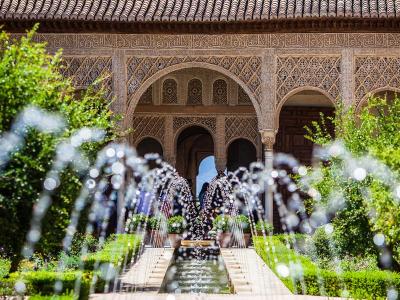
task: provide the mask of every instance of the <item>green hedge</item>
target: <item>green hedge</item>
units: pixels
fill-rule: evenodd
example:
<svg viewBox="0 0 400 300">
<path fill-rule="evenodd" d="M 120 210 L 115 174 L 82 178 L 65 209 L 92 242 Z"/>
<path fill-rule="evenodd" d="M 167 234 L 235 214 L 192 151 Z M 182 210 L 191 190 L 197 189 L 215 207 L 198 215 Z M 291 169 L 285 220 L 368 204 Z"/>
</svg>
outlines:
<svg viewBox="0 0 400 300">
<path fill-rule="evenodd" d="M 321 269 L 316 266 L 309 258 L 298 254 L 293 249 L 289 248 L 282 242 L 283 236 L 272 236 L 271 238 L 255 237 L 254 240 L 255 249 L 260 256 L 266 263 L 281 279 L 288 288 L 293 292 L 302 293 L 302 281 L 305 287 L 304 294 L 311 295 L 323 295 L 335 297 L 340 297 L 345 286 L 350 297 L 358 299 L 385 299 L 387 295 L 387 290 L 391 287 L 395 287 L 399 292 L 400 288 L 400 273 L 385 271 L 369 271 L 345 272 L 339 275 L 335 272 Z M 276 272 L 276 266 L 279 262 L 288 265 L 291 261 L 294 262 L 298 260 L 302 266 L 303 272 L 303 281 L 293 279 L 291 277 L 283 278 Z M 265 242 L 267 242 L 270 248 L 275 247 L 274 253 L 270 250 L 267 252 Z M 324 291 L 320 288 L 323 287 Z"/>
<path fill-rule="evenodd" d="M 87 299 L 89 294 L 94 272 L 99 275 L 99 271 L 93 271 L 94 264 L 98 262 L 99 266 L 105 263 L 110 263 L 119 268 L 125 260 L 129 261 L 133 256 L 137 254 L 140 247 L 141 240 L 139 236 L 130 234 L 114 235 L 108 239 L 104 245 L 103 249 L 95 253 L 90 253 L 83 259 L 85 270 L 81 271 L 77 270 L 66 271 L 58 273 L 54 271 L 47 271 L 43 270 L 35 271 L 31 271 L 20 273 L 11 273 L 8 278 L 0 279 L 0 296 L 5 295 L 11 295 L 15 294 L 14 287 L 16 281 L 21 280 L 26 284 L 26 295 L 35 295 L 36 298 L 29 299 L 71 299 L 70 292 L 74 290 L 76 278 L 81 277 L 81 285 L 79 299 Z M 45 298 L 46 295 L 54 295 L 54 285 L 60 279 L 63 285 L 61 293 L 66 295 L 62 297 Z M 104 292 L 105 281 L 100 279 L 98 275 L 94 290 L 97 292 Z"/>
<path fill-rule="evenodd" d="M 85 270 L 92 270 L 97 262 L 100 265 L 104 263 L 112 263 L 114 266 L 119 267 L 123 265 L 127 260 L 128 262 L 132 259 L 133 255 L 137 254 L 140 248 L 141 240 L 140 236 L 132 234 L 117 234 L 108 239 L 101 251 L 93 253 L 89 253 L 86 257 L 83 258 L 84 266 Z"/>
</svg>

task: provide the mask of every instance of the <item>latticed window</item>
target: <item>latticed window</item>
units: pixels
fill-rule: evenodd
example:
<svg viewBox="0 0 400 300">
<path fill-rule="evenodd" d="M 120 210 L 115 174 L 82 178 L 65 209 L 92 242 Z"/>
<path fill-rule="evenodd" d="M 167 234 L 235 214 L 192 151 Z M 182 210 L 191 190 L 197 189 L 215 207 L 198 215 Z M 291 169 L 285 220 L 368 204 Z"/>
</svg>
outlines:
<svg viewBox="0 0 400 300">
<path fill-rule="evenodd" d="M 222 79 L 217 79 L 219 80 L 214 81 L 213 86 L 213 103 L 216 104 L 227 104 L 227 85 L 226 81 Z"/>
<path fill-rule="evenodd" d="M 162 93 L 162 103 L 167 104 L 169 104 L 178 103 L 177 94 L 177 82 L 173 79 L 167 79 L 163 82 Z"/>
<path fill-rule="evenodd" d="M 201 105 L 202 103 L 202 82 L 198 79 L 193 79 L 189 81 L 188 86 L 188 95 L 187 104 L 192 105 Z"/>
<path fill-rule="evenodd" d="M 150 86 L 143 94 L 140 98 L 139 100 L 139 104 L 152 104 L 152 100 L 153 92 L 152 86 Z"/>
<path fill-rule="evenodd" d="M 251 100 L 247 93 L 245 92 L 241 86 L 238 86 L 238 104 L 244 105 L 248 105 L 251 104 Z"/>
</svg>

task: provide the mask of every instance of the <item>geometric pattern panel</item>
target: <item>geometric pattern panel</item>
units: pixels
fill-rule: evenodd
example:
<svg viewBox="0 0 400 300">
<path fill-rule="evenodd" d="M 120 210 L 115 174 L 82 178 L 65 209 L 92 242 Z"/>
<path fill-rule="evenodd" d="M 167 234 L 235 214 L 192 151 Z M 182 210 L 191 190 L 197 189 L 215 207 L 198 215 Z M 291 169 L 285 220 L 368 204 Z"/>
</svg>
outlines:
<svg viewBox="0 0 400 300">
<path fill-rule="evenodd" d="M 336 56 L 309 57 L 303 56 L 291 56 L 279 57 L 278 55 L 277 62 L 277 106 L 285 96 L 291 91 L 296 88 L 309 86 L 319 88 L 327 92 L 335 100 L 339 97 L 340 85 L 340 57 Z"/>
<path fill-rule="evenodd" d="M 242 87 L 238 85 L 238 104 L 246 104 L 244 105 L 252 104 L 251 101 L 250 97 L 247 94 Z"/>
<path fill-rule="evenodd" d="M 213 103 L 216 104 L 227 104 L 227 85 L 226 81 L 222 79 L 217 79 L 219 80 L 214 81 L 213 86 Z"/>
<path fill-rule="evenodd" d="M 188 93 L 187 104 L 190 105 L 201 105 L 202 103 L 202 82 L 198 79 L 193 79 L 188 82 Z"/>
<path fill-rule="evenodd" d="M 190 116 L 186 117 L 174 117 L 173 120 L 173 130 L 174 134 L 180 129 L 188 125 L 197 125 L 202 126 L 208 129 L 211 133 L 215 134 L 216 132 L 216 118 L 214 117 L 203 117 Z"/>
<path fill-rule="evenodd" d="M 139 100 L 139 104 L 152 104 L 153 89 L 151 85 L 140 98 Z"/>
<path fill-rule="evenodd" d="M 143 82 L 155 74 L 159 71 L 171 66 L 189 62 L 195 62 L 215 65 L 221 67 L 235 75 L 246 84 L 258 102 L 260 102 L 261 86 L 261 69 L 262 59 L 258 56 L 183 56 L 181 57 L 177 56 L 159 57 L 161 56 L 147 57 L 130 56 L 127 61 L 128 97 L 129 103 L 132 99 L 132 97 Z"/>
<path fill-rule="evenodd" d="M 241 117 L 236 116 L 232 117 L 226 117 L 225 122 L 225 144 L 227 145 L 233 140 L 239 138 L 246 138 L 254 143 L 256 147 L 259 143 L 259 134 L 258 127 L 257 118 L 253 117 Z"/>
<path fill-rule="evenodd" d="M 368 56 L 364 57 L 356 57 L 355 62 L 355 93 L 356 107 L 366 95 L 376 89 L 381 88 L 400 88 L 400 57 L 375 57 Z"/>
<path fill-rule="evenodd" d="M 156 138 L 163 143 L 165 134 L 165 117 L 161 116 L 134 116 L 131 121 L 130 126 L 133 130 L 129 137 L 131 144 L 135 144 L 139 139 L 146 137 L 152 137 Z"/>
<path fill-rule="evenodd" d="M 99 87 L 104 87 L 107 99 L 112 99 L 112 58 L 109 56 L 83 57 L 63 56 L 63 66 L 61 69 L 61 74 L 65 77 L 71 79 L 73 84 L 76 88 L 86 88 L 92 84 L 100 77 L 105 78 L 101 82 Z"/>
<path fill-rule="evenodd" d="M 162 103 L 167 104 L 173 104 L 178 103 L 177 94 L 177 82 L 173 79 L 167 79 L 163 82 L 162 91 Z"/>
<path fill-rule="evenodd" d="M 222 79 L 218 79 L 214 81 L 213 86 L 213 103 L 216 104 L 227 104 L 228 102 L 228 94 L 226 81 Z"/>
</svg>

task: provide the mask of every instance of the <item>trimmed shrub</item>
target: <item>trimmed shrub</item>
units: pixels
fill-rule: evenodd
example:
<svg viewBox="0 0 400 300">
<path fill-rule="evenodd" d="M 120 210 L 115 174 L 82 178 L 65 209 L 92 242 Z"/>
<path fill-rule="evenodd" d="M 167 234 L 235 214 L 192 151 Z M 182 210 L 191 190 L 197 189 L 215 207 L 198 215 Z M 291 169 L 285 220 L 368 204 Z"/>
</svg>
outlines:
<svg viewBox="0 0 400 300">
<path fill-rule="evenodd" d="M 325 270 L 320 268 L 307 257 L 300 255 L 295 251 L 281 242 L 282 237 L 273 236 L 264 239 L 263 237 L 254 237 L 253 239 L 256 251 L 266 263 L 292 292 L 310 295 L 324 295 L 338 297 L 343 296 L 344 286 L 350 297 L 358 299 L 382 299 L 386 298 L 388 289 L 392 287 L 400 290 L 400 274 L 395 272 L 377 270 L 373 271 L 350 271 L 339 274 L 333 271 Z M 277 264 L 281 264 L 289 265 L 292 277 L 282 277 L 276 270 Z M 297 269 L 292 268 L 294 262 L 300 263 L 302 267 L 302 273 L 294 271 Z M 305 287 L 304 291 L 301 289 Z"/>
<path fill-rule="evenodd" d="M 256 223 L 255 228 L 258 234 L 262 234 L 264 231 L 267 235 L 271 233 L 272 233 L 274 228 L 273 225 L 268 222 L 263 220 L 260 220 Z"/>
<path fill-rule="evenodd" d="M 233 216 L 232 221 L 234 227 L 236 223 L 243 231 L 243 233 L 250 233 L 251 231 L 250 226 L 250 222 L 248 217 L 244 215 L 239 215 L 234 217 Z"/>
<path fill-rule="evenodd" d="M 149 217 L 143 214 L 134 214 L 127 220 L 126 225 L 128 232 L 135 232 L 138 228 L 139 227 L 142 229 L 147 228 L 148 224 L 149 223 L 150 223 Z"/>
<path fill-rule="evenodd" d="M 167 222 L 168 233 L 173 234 L 182 234 L 184 231 L 186 227 L 186 223 L 185 219 L 181 216 L 174 216 L 170 218 L 169 218 Z"/>
<path fill-rule="evenodd" d="M 120 267 L 123 263 L 132 259 L 133 255 L 137 254 L 139 250 L 141 242 L 141 238 L 139 236 L 132 234 L 117 234 L 112 236 L 108 239 L 104 245 L 103 249 L 97 252 L 87 254 L 83 259 L 84 265 L 86 270 L 93 270 L 95 264 L 100 265 L 104 263 L 111 263 L 116 267 Z"/>
<path fill-rule="evenodd" d="M 2 278 L 8 274 L 10 269 L 11 263 L 11 261 L 9 259 L 3 258 L 0 257 L 0 278 Z"/>
</svg>

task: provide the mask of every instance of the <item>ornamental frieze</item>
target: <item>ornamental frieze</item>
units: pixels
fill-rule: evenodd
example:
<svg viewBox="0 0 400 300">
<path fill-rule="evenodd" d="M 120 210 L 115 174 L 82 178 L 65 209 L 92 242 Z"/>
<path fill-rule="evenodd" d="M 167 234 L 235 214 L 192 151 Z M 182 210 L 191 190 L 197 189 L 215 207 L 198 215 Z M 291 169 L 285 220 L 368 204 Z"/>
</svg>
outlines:
<svg viewBox="0 0 400 300">
<path fill-rule="evenodd" d="M 369 48 L 375 48 L 400 47 L 400 34 L 396 33 L 295 33 L 261 34 L 229 34 L 213 35 L 195 34 L 177 35 L 117 34 L 50 34 L 40 33 L 33 38 L 37 41 L 46 41 L 49 47 L 55 49 L 61 48 L 78 49 L 116 48 L 123 49 L 225 49 L 252 48 L 339 48 L 346 47 Z M 16 37 L 22 34 L 12 34 Z"/>
</svg>

